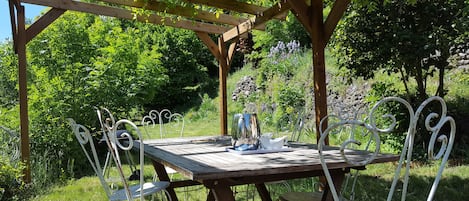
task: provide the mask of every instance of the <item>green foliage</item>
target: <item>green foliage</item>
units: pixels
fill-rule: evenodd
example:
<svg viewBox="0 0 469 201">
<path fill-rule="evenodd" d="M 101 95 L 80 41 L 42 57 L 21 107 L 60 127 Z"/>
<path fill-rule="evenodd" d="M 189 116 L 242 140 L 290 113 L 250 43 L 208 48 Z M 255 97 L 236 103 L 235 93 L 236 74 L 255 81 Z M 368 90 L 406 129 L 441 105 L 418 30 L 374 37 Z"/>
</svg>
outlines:
<svg viewBox="0 0 469 201">
<path fill-rule="evenodd" d="M 298 41 L 291 41 L 285 44 L 280 40 L 277 44 L 271 47 L 269 52 L 259 63 L 259 67 L 256 74 L 256 81 L 257 87 L 261 90 L 256 93 L 252 94 L 240 101 L 245 105 L 251 103 L 256 105 L 259 116 L 265 126 L 275 127 L 282 126 L 281 123 L 291 123 L 288 119 L 305 110 L 306 102 L 306 94 L 307 89 L 305 86 L 309 77 L 310 72 L 309 65 L 310 59 L 305 60 L 304 53 Z"/>
<path fill-rule="evenodd" d="M 311 40 L 308 34 L 300 22 L 296 18 L 291 12 L 287 16 L 286 21 L 269 21 L 266 25 L 266 31 L 259 31 L 253 30 L 254 42 L 254 51 L 250 54 L 245 56 L 251 61 L 261 60 L 268 55 L 271 47 L 275 47 L 279 42 L 286 43 L 293 41 L 296 41 L 302 47 L 307 48 L 311 48 Z M 258 66 L 254 66 L 255 68 Z"/>
<path fill-rule="evenodd" d="M 32 177 L 34 184 L 41 188 L 72 176 L 79 177 L 90 173 L 90 167 L 64 118 L 70 117 L 90 128 L 94 132 L 98 130 L 95 106 L 107 107 L 119 118 L 139 114 L 144 106 L 155 108 L 159 106 L 174 107 L 178 104 L 190 104 L 192 99 L 198 99 L 198 93 L 212 91 L 215 87 L 212 77 L 217 76 L 217 68 L 210 53 L 192 32 L 164 28 L 136 22 L 72 12 L 67 12 L 35 38 L 28 45 L 28 94 Z M 0 125 L 7 125 L 12 128 L 19 128 L 19 108 L 17 100 L 17 63 L 11 43 L 1 43 L 2 52 L 0 56 L 0 86 L 5 89 L 0 92 L 0 110 L 5 116 L 0 119 Z"/>
<path fill-rule="evenodd" d="M 13 48 L 12 41 L 6 41 L 0 44 L 0 88 L 3 90 L 0 90 L 0 107 L 10 107 L 14 106 L 17 102 L 17 96 L 18 98 L 17 89 L 17 68 L 11 68 L 11 66 L 17 66 L 18 64 L 17 58 L 14 53 Z"/>
<path fill-rule="evenodd" d="M 22 193 L 23 187 L 21 183 L 21 177 L 23 176 L 22 171 L 24 167 L 21 163 L 16 165 L 12 164 L 10 160 L 0 155 L 0 191 L 2 188 L 4 192 L 0 192 L 0 200 L 16 200 L 20 198 Z"/>
<path fill-rule="evenodd" d="M 444 76 L 444 69 L 448 66 L 449 49 L 452 43 L 461 33 L 456 31 L 453 25 L 463 17 L 459 9 L 467 6 L 460 0 L 440 1 L 436 2 L 420 1 L 410 4 L 399 1 L 387 1 L 383 3 L 379 1 L 368 1 L 373 3 L 373 9 L 361 4 L 352 4 L 353 8 L 348 13 L 337 29 L 334 42 L 337 57 L 341 66 L 348 69 L 356 76 L 362 76 L 366 79 L 372 78 L 377 70 L 384 69 L 388 74 L 399 72 L 403 83 L 411 82 L 411 78 L 415 79 L 419 99 L 425 98 L 428 93 L 426 88 L 428 78 L 434 76 L 438 71 L 438 76 Z M 439 83 L 437 94 L 444 97 L 443 83 Z M 411 89 L 406 88 L 408 95 Z"/>
<path fill-rule="evenodd" d="M 213 100 L 206 94 L 202 95 L 204 96 L 200 96 L 201 102 L 200 106 L 196 108 L 191 109 L 185 116 L 185 118 L 194 121 L 202 120 L 218 113 L 218 109 L 214 100 Z"/>
<path fill-rule="evenodd" d="M 155 89 L 157 94 L 150 105 L 153 108 L 166 108 L 175 105 L 182 105 L 199 101 L 199 94 L 206 92 L 213 94 L 216 85 L 213 79 L 218 77 L 217 70 L 218 69 L 210 52 L 198 39 L 192 31 L 169 28 L 155 30 L 155 34 L 159 35 L 158 39 L 154 41 L 159 48 L 159 52 L 164 55 L 161 59 L 162 64 L 167 70 L 168 81 L 163 85 Z"/>
<path fill-rule="evenodd" d="M 15 131 L 7 127 L 0 125 L 0 200 L 17 200 L 22 197 L 21 194 L 23 193 L 24 187 L 21 178 L 23 175 L 23 168 L 25 167 L 19 159 L 20 155 L 19 144 L 19 138 Z"/>
</svg>

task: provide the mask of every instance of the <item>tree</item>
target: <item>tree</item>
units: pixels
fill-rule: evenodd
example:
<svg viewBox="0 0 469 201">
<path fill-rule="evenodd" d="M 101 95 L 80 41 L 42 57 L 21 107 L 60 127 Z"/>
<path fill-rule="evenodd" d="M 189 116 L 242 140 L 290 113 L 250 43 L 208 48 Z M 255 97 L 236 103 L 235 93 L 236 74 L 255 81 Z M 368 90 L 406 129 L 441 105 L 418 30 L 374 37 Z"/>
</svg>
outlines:
<svg viewBox="0 0 469 201">
<path fill-rule="evenodd" d="M 0 107 L 6 107 L 6 108 L 14 106 L 18 103 L 18 92 L 16 87 L 17 85 L 17 68 L 11 68 L 11 66 L 17 66 L 18 62 L 17 58 L 14 53 L 13 49 L 12 40 L 6 41 L 0 43 L 0 90 L 0 103 Z"/>
<path fill-rule="evenodd" d="M 383 1 L 370 0 L 366 6 L 359 3 L 353 4 L 338 28 L 334 40 L 335 52 L 341 66 L 350 70 L 353 75 L 371 79 L 375 72 L 382 69 L 389 73 L 399 73 L 406 89 L 407 94 L 412 94 L 409 85 L 411 77 L 416 81 L 418 99 L 423 100 L 428 94 L 426 86 L 428 78 L 438 71 L 439 77 L 439 85 L 436 95 L 445 96 L 443 78 L 445 69 L 448 65 L 449 50 L 453 42 L 461 33 L 457 31 L 454 26 L 463 16 L 462 8 L 467 8 L 467 4 L 462 0 L 436 1 L 417 1 L 411 3 L 394 0 Z"/>
<path fill-rule="evenodd" d="M 149 106 L 155 108 L 159 108 L 181 106 L 186 106 L 196 101 L 200 101 L 199 95 L 208 92 L 210 95 L 216 88 L 215 80 L 218 76 L 218 68 L 216 64 L 215 59 L 207 48 L 196 36 L 194 32 L 186 30 L 164 27 L 165 28 L 156 29 L 153 33 L 159 36 L 157 40 L 154 41 L 155 45 L 159 47 L 159 52 L 163 55 L 161 59 L 162 64 L 166 69 L 166 74 L 169 80 L 162 86 L 156 89 L 157 95 Z"/>
</svg>

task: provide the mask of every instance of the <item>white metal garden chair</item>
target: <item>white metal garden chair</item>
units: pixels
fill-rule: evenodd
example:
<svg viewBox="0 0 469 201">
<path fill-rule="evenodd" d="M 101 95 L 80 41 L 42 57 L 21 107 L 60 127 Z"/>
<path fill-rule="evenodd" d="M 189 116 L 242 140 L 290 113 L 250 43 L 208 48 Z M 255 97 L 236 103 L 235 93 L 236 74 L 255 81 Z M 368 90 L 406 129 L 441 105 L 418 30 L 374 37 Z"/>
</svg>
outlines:
<svg viewBox="0 0 469 201">
<path fill-rule="evenodd" d="M 319 191 L 321 186 L 320 182 L 315 181 L 313 184 L 313 189 L 311 189 L 316 191 L 304 192 L 290 191 L 280 195 L 279 199 L 282 201 L 320 201 L 322 198 L 322 192 Z M 347 190 L 348 198 L 341 197 L 342 200 L 346 200 L 350 201 L 354 200 L 356 182 L 359 174 L 360 169 L 354 169 L 346 176 L 346 180 L 342 186 L 341 195 L 342 197 Z M 342 114 L 340 110 L 338 114 L 330 114 L 325 117 L 321 119 L 319 129 L 323 128 L 323 124 L 327 121 L 330 123 L 343 121 L 348 120 L 355 120 L 359 118 L 363 115 L 360 111 L 352 115 Z M 352 129 L 347 131 L 344 130 L 336 132 L 341 135 L 341 138 L 354 139 L 357 134 L 352 127 Z M 301 134 L 301 129 L 303 128 L 304 122 L 303 118 L 295 124 L 300 128 L 297 135 L 293 135 L 293 139 L 299 139 Z M 366 150 L 369 148 L 370 140 L 369 140 L 365 149 Z M 323 130 L 319 130 L 319 134 L 323 136 Z"/>
<path fill-rule="evenodd" d="M 158 129 L 159 132 L 157 132 L 160 136 L 161 139 L 171 137 L 184 137 L 184 130 L 185 124 L 184 117 L 181 113 L 172 112 L 168 109 L 163 109 L 160 111 L 156 110 L 152 110 L 146 115 L 142 118 L 141 123 L 148 138 L 151 138 L 154 129 Z M 178 172 L 172 168 L 165 166 L 166 173 L 173 179 L 173 175 L 177 174 Z M 187 198 L 188 192 L 193 191 L 200 189 L 201 188 L 191 189 L 185 187 L 183 191 L 186 198 Z M 157 181 L 157 175 L 155 172 L 153 179 L 155 181 Z"/>
<path fill-rule="evenodd" d="M 456 127 L 454 119 L 447 115 L 447 109 L 446 104 L 441 97 L 434 96 L 427 99 L 419 106 L 415 112 L 411 105 L 402 98 L 394 97 L 387 97 L 375 104 L 371 110 L 366 121 L 356 120 L 344 120 L 336 123 L 330 124 L 321 137 L 318 143 L 318 151 L 325 176 L 331 193 L 335 201 L 342 200 L 336 189 L 327 165 L 325 155 L 329 154 L 324 143 L 325 139 L 336 129 L 341 129 L 345 127 L 353 127 L 364 130 L 374 141 L 373 144 L 374 148 L 365 160 L 359 161 L 354 160 L 353 157 L 347 155 L 346 147 L 350 144 L 361 145 L 360 139 L 345 140 L 340 146 L 340 152 L 344 160 L 348 163 L 358 166 L 363 166 L 371 163 L 380 150 L 380 139 L 379 134 L 391 133 L 396 127 L 397 123 L 396 114 L 386 114 L 381 116 L 377 116 L 383 106 L 389 104 L 402 104 L 407 109 L 409 117 L 409 125 L 404 144 L 387 199 L 389 201 L 393 198 L 398 182 L 401 178 L 401 172 L 404 170 L 402 181 L 401 196 L 401 200 L 405 200 L 409 183 L 410 167 L 412 159 L 412 152 L 418 124 L 420 117 L 426 116 L 424 120 L 425 128 L 431 136 L 428 145 L 427 153 L 430 160 L 441 160 L 440 164 L 430 191 L 427 196 L 427 200 L 433 200 L 437 188 L 449 156 L 453 146 Z M 425 111 L 431 105 L 439 104 L 441 109 L 440 113 L 432 112 L 426 115 Z M 436 142 L 441 143 L 439 151 L 435 153 L 435 146 Z M 449 128 L 448 133 L 443 133 L 442 128 L 447 125 Z M 423 135 L 425 133 L 418 133 Z"/>
<path fill-rule="evenodd" d="M 144 182 L 144 148 L 143 143 L 140 143 L 139 151 L 139 159 L 140 165 L 139 176 L 139 180 L 138 184 L 131 185 L 123 171 L 119 155 L 119 151 L 132 149 L 134 143 L 130 132 L 122 135 L 129 138 L 127 145 L 122 145 L 117 139 L 115 135 L 116 129 L 119 125 L 124 125 L 140 136 L 142 136 L 136 125 L 126 119 L 115 122 L 114 120 L 105 123 L 106 129 L 108 129 L 106 140 L 108 145 L 110 148 L 112 158 L 117 165 L 118 173 L 123 189 L 114 191 L 110 188 L 110 184 L 104 179 L 103 171 L 94 143 L 93 138 L 88 129 L 84 126 L 76 123 L 73 119 L 69 119 L 70 124 L 75 135 L 92 167 L 99 179 L 101 184 L 103 187 L 109 200 L 114 201 L 139 199 L 143 201 L 145 196 L 153 195 L 162 192 L 166 193 L 168 199 L 169 195 L 166 189 L 169 185 L 169 182 L 159 181 L 161 182 Z"/>
<path fill-rule="evenodd" d="M 103 144 L 108 148 L 103 168 L 103 175 L 108 182 L 112 183 L 119 180 L 119 178 L 111 177 L 110 173 L 113 167 L 112 152 L 108 145 L 107 139 L 110 133 L 109 132 L 105 125 L 106 121 L 108 123 L 114 122 L 115 124 L 115 119 L 111 112 L 106 108 L 100 108 L 96 107 L 95 109 L 97 114 L 98 119 L 100 123 L 101 129 L 100 134 L 101 132 L 101 139 L 99 140 L 99 144 Z M 138 175 L 137 168 L 129 150 L 124 151 L 124 156 L 132 174 L 130 177 L 131 180 L 138 180 Z M 119 141 L 125 141 L 129 139 L 122 134 L 129 133 L 123 127 L 119 127 L 114 134 Z"/>
<path fill-rule="evenodd" d="M 184 117 L 181 113 L 173 113 L 168 109 L 164 109 L 160 111 L 156 110 L 152 110 L 146 115 L 142 119 L 141 123 L 145 130 L 148 137 L 151 138 L 150 130 L 158 126 L 159 134 L 161 139 L 169 137 L 183 137 L 185 124 Z"/>
</svg>

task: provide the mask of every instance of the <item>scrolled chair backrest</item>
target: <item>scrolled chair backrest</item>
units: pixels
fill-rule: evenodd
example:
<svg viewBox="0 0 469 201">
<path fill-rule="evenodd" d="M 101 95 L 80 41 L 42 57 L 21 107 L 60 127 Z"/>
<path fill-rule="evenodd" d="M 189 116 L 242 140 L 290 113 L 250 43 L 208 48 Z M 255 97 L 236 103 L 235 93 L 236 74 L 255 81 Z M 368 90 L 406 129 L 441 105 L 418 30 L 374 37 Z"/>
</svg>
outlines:
<svg viewBox="0 0 469 201">
<path fill-rule="evenodd" d="M 68 118 L 69 126 L 70 124 L 72 130 L 84 153 L 90 163 L 92 168 L 95 172 L 99 179 L 101 184 L 103 187 L 108 197 L 112 196 L 111 195 L 111 190 L 108 185 L 103 176 L 103 172 L 99 158 L 95 147 L 92 135 L 90 133 L 89 129 L 82 125 L 75 122 L 75 120 L 71 118 Z"/>
<path fill-rule="evenodd" d="M 343 142 L 340 147 L 340 152 L 341 156 L 347 163 L 358 166 L 362 166 L 371 163 L 379 152 L 380 142 L 379 134 L 384 133 L 389 133 L 395 130 L 398 123 L 397 118 L 397 114 L 388 114 L 381 115 L 381 109 L 384 105 L 391 104 L 401 104 L 407 109 L 409 120 L 409 126 L 407 130 L 404 144 L 399 157 L 399 160 L 387 199 L 389 201 L 393 198 L 403 168 L 405 172 L 402 183 L 402 192 L 401 201 L 406 199 L 410 173 L 410 165 L 412 158 L 412 154 L 415 137 L 419 120 L 423 116 L 429 105 L 440 104 L 440 113 L 432 111 L 427 114 L 424 120 L 425 129 L 431 136 L 428 144 L 427 155 L 430 160 L 441 160 L 438 170 L 430 191 L 427 196 L 427 200 L 433 200 L 437 188 L 447 161 L 453 146 L 456 129 L 456 125 L 454 119 L 447 115 L 447 107 L 442 97 L 434 96 L 423 101 L 415 111 L 409 102 L 399 97 L 388 97 L 379 101 L 373 106 L 368 115 L 364 120 L 342 120 L 336 123 L 331 124 L 323 132 L 318 143 L 318 150 L 322 166 L 328 183 L 333 184 L 331 176 L 327 166 L 325 152 L 326 152 L 324 142 L 328 135 L 334 130 L 344 126 L 351 126 L 355 128 L 360 128 L 364 131 L 363 134 L 369 134 L 374 143 L 374 149 L 369 152 L 365 158 L 359 161 L 355 161 L 347 156 L 346 147 L 351 144 L 361 145 L 361 142 L 357 139 L 348 139 Z M 340 200 L 334 185 L 328 185 L 335 201 Z M 449 133 L 442 133 L 442 129 L 445 125 L 449 125 Z M 441 143 L 439 151 L 435 152 L 435 146 L 437 142 Z"/>
<path fill-rule="evenodd" d="M 172 112 L 168 109 L 164 109 L 160 111 L 156 110 L 151 110 L 147 115 L 143 117 L 141 123 L 143 126 L 149 138 L 149 133 L 148 128 L 154 128 L 158 123 L 159 129 L 160 138 L 165 138 L 168 133 L 169 132 L 173 132 L 177 133 L 181 138 L 183 135 L 185 124 L 184 117 L 182 114 L 178 113 L 174 113 Z M 168 124 L 172 124 L 173 125 L 169 130 L 168 128 Z"/>
<path fill-rule="evenodd" d="M 126 191 L 126 195 L 129 200 L 131 200 L 132 196 L 130 192 L 129 185 L 127 182 L 126 177 L 122 169 L 122 165 L 119 152 L 122 151 L 130 151 L 134 146 L 134 138 L 131 134 L 136 134 L 138 139 L 143 140 L 142 134 L 138 127 L 131 121 L 126 119 L 123 119 L 116 121 L 114 117 L 110 111 L 106 108 L 97 109 L 98 118 L 100 122 L 106 142 L 107 143 L 112 157 L 117 167 L 118 172 L 124 187 Z M 144 182 L 144 147 L 143 143 L 139 143 L 139 164 L 140 162 L 139 171 L 140 189 L 145 189 L 143 188 Z M 125 128 L 124 132 L 120 135 L 118 140 L 117 131 L 120 128 Z M 140 191 L 140 198 L 143 199 L 144 191 Z"/>
</svg>

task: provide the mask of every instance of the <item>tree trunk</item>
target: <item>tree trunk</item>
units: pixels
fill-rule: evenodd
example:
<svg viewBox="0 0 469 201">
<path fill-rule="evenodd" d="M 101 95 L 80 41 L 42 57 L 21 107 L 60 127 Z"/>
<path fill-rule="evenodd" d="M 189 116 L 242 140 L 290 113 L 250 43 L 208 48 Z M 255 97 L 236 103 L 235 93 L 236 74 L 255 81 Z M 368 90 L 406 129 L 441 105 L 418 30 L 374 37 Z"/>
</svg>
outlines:
<svg viewBox="0 0 469 201">
<path fill-rule="evenodd" d="M 417 84 L 417 94 L 419 99 L 421 100 L 425 100 L 426 96 L 426 90 L 424 84 L 424 80 L 422 74 L 422 67 L 420 63 L 420 58 L 416 63 L 415 73 L 415 77 Z"/>
</svg>

